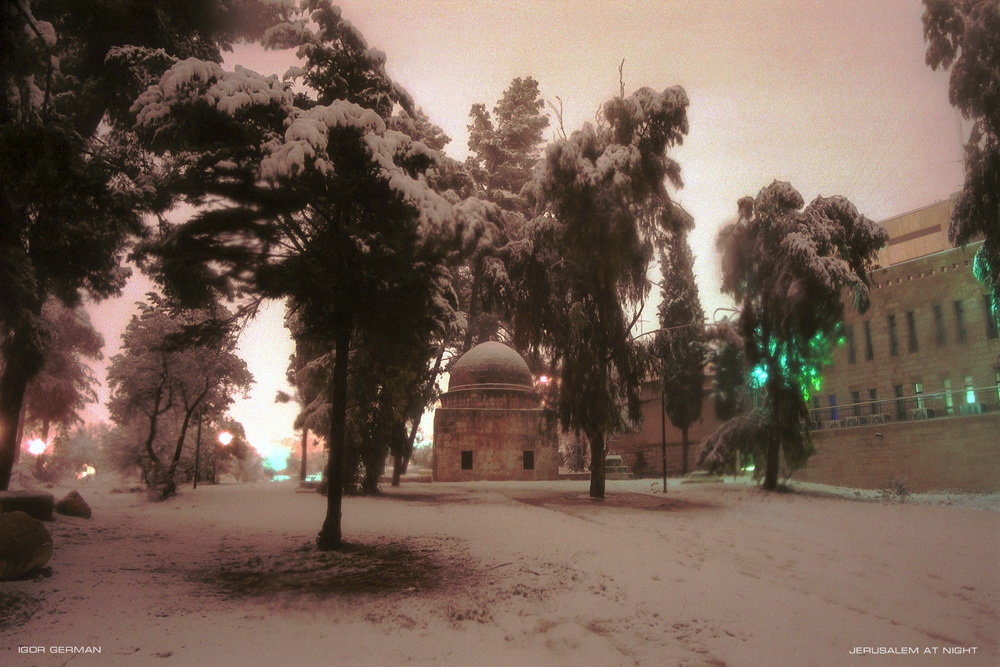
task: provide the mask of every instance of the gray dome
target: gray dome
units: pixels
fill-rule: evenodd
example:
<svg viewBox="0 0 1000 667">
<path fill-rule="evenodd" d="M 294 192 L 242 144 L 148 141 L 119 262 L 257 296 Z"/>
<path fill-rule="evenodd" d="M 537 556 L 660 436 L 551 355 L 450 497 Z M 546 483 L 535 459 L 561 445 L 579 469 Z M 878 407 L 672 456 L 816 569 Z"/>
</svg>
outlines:
<svg viewBox="0 0 1000 667">
<path fill-rule="evenodd" d="M 450 371 L 449 390 L 460 388 L 470 388 L 476 385 L 513 385 L 529 389 L 533 389 L 533 378 L 525 361 L 515 350 L 501 343 L 491 341 L 482 343 L 472 348 L 457 361 Z"/>
</svg>

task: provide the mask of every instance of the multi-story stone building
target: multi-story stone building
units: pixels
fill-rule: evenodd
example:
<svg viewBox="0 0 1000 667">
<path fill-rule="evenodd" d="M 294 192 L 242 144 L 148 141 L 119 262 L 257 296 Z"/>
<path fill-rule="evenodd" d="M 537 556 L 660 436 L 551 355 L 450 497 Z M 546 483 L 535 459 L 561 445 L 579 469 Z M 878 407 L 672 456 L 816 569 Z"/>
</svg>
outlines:
<svg viewBox="0 0 1000 667">
<path fill-rule="evenodd" d="M 861 315 L 848 306 L 843 327 L 843 343 L 835 349 L 832 365 L 824 369 L 822 389 L 812 397 L 811 423 L 816 452 L 805 468 L 794 475 L 796 479 L 875 489 L 897 480 L 912 490 L 953 489 L 977 491 L 1000 490 L 1000 377 L 993 365 L 1000 354 L 997 320 L 991 314 L 988 294 L 972 274 L 972 262 L 979 244 L 953 249 L 946 236 L 954 200 L 948 200 L 883 221 L 891 239 L 879 258 L 882 268 L 872 273 L 871 309 Z"/>
<path fill-rule="evenodd" d="M 972 274 L 972 262 L 979 244 L 954 249 L 946 237 L 954 200 L 947 200 L 881 222 L 891 238 L 879 257 L 880 268 L 872 274 L 871 307 L 862 315 L 847 305 L 841 345 L 835 347 L 832 364 L 824 368 L 822 389 L 811 397 L 811 428 L 816 451 L 806 467 L 794 474 L 795 479 L 864 488 L 880 488 L 893 481 L 903 482 L 910 490 L 953 489 L 979 491 L 1000 490 L 1000 377 L 994 367 L 1000 348 L 996 320 L 991 318 L 985 290 Z M 683 461 L 679 430 L 663 419 L 658 381 L 647 382 L 642 388 L 644 423 L 639 431 L 618 434 L 608 447 L 641 473 L 661 473 L 661 443 L 666 442 L 668 472 L 673 476 L 682 473 Z M 720 425 L 707 393 L 700 420 L 691 427 L 688 470 L 697 468 L 697 445 Z"/>
</svg>

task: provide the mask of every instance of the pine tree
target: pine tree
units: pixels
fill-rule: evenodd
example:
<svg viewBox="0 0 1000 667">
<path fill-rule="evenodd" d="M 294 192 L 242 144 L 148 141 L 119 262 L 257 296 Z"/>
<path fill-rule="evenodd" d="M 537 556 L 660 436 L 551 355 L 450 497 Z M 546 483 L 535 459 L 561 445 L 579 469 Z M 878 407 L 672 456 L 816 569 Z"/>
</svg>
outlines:
<svg viewBox="0 0 1000 667">
<path fill-rule="evenodd" d="M 43 305 L 53 296 L 72 308 L 87 294 L 98 299 L 118 294 L 128 274 L 123 261 L 129 240 L 142 232 L 139 211 L 162 208 L 157 173 L 120 129 L 133 96 L 180 57 L 195 55 L 221 61 L 220 51 L 242 36 L 257 36 L 274 12 L 267 2 L 212 0 L 193 2 L 151 2 L 147 0 L 89 0 L 85 2 L 58 2 L 51 0 L 17 0 L 0 5 L 0 248 L 0 339 L 5 365 L 0 381 L 0 490 L 7 489 L 16 446 L 16 425 L 28 383 L 43 365 L 50 338 L 41 314 Z M 108 133 L 98 129 L 105 118 L 115 131 Z"/>
<path fill-rule="evenodd" d="M 660 330 L 656 337 L 654 348 L 660 363 L 664 409 L 672 424 L 680 430 L 682 435 L 682 475 L 688 472 L 689 449 L 688 428 L 701 417 L 704 391 L 704 368 L 706 357 L 704 315 L 699 299 L 693 271 L 693 257 L 687 239 L 687 230 L 682 227 L 669 235 L 665 250 L 660 257 L 662 277 L 661 300 L 658 312 Z"/>
<path fill-rule="evenodd" d="M 588 125 L 548 147 L 544 161 L 529 187 L 540 214 L 531 221 L 521 255 L 515 258 L 516 304 L 514 331 L 523 346 L 550 351 L 558 369 L 560 388 L 557 410 L 562 426 L 587 436 L 591 452 L 591 497 L 602 498 L 605 490 L 604 465 L 607 438 L 628 420 L 639 419 L 638 387 L 646 371 L 643 357 L 630 337 L 631 321 L 625 309 L 638 310 L 649 288 L 646 272 L 657 243 L 679 223 L 665 186 L 667 181 L 680 186 L 680 166 L 666 155 L 668 148 L 679 143 L 687 131 L 687 96 L 682 88 L 674 87 L 658 93 L 647 87 L 605 103 L 599 126 Z"/>
<path fill-rule="evenodd" d="M 521 193 L 531 176 L 533 166 L 538 161 L 543 140 L 543 133 L 549 122 L 536 80 L 531 77 L 515 78 L 504 92 L 490 115 L 484 104 L 474 104 L 470 111 L 469 153 L 465 166 L 474 183 L 474 192 L 482 199 L 496 204 L 503 212 L 494 229 L 492 243 L 483 245 L 461 270 L 468 276 L 460 296 L 467 315 L 467 327 L 460 351 L 464 352 L 496 332 L 507 319 L 510 285 L 507 266 L 510 258 L 510 245 L 523 239 L 528 206 Z"/>
<path fill-rule="evenodd" d="M 803 208 L 804 198 L 788 183 L 776 181 L 761 190 L 756 198 L 744 197 L 738 201 L 739 219 L 719 234 L 723 251 L 723 290 L 734 297 L 740 310 L 739 327 L 747 359 L 763 397 L 763 405 L 747 415 L 730 420 L 706 441 L 703 449 L 710 466 L 728 460 L 735 447 L 750 447 L 758 468 L 764 461 L 764 489 L 776 489 L 781 458 L 791 470 L 802 466 L 812 452 L 807 426 L 808 396 L 819 387 L 821 365 L 827 363 L 844 312 L 843 291 L 853 291 L 855 307 L 862 313 L 869 306 L 869 279 L 878 251 L 887 241 L 886 231 L 858 212 L 845 197 L 819 197 Z"/>
<path fill-rule="evenodd" d="M 385 72 L 385 54 L 369 47 L 360 32 L 326 0 L 308 0 L 265 35 L 265 43 L 278 48 L 298 47 L 306 63 L 291 74 L 309 86 L 306 94 L 293 95 L 288 84 L 241 69 L 230 73 L 212 63 L 190 59 L 176 64 L 138 99 L 133 109 L 140 138 L 182 168 L 185 178 L 177 183 L 179 193 L 198 203 L 210 197 L 224 205 L 202 209 L 188 222 L 167 230 L 152 248 L 147 264 L 180 298 L 198 300 L 217 292 L 286 299 L 311 337 L 324 345 L 331 363 L 323 401 L 329 404 L 327 513 L 317 541 L 322 550 L 341 547 L 342 481 L 347 453 L 350 363 L 353 349 L 385 349 L 379 336 L 405 336 L 423 340 L 446 318 L 449 286 L 445 262 L 450 253 L 474 248 L 480 241 L 489 206 L 444 196 L 432 185 L 436 171 L 448 167 L 435 150 L 388 125 L 396 104 L 413 114 L 413 101 Z"/>
</svg>

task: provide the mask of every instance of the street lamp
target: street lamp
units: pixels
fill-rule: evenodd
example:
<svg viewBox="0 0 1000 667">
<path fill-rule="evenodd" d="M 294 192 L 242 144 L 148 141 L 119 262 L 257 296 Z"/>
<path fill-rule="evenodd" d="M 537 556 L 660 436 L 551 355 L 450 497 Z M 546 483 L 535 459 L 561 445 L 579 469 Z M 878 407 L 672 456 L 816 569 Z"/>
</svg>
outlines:
<svg viewBox="0 0 1000 667">
<path fill-rule="evenodd" d="M 221 431 L 218 435 L 218 442 L 223 446 L 227 446 L 232 443 L 234 438 L 233 434 L 227 431 Z"/>
</svg>

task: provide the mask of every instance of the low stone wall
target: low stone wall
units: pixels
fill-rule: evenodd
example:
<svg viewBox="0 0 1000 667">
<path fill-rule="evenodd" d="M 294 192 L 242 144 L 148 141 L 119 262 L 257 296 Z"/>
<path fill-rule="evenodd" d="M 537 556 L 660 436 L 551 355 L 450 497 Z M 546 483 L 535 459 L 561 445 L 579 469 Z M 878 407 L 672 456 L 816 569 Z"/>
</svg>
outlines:
<svg viewBox="0 0 1000 667">
<path fill-rule="evenodd" d="M 815 432 L 813 438 L 816 451 L 806 466 L 792 476 L 796 480 L 870 489 L 884 488 L 889 481 L 900 481 L 912 492 L 951 490 L 971 492 L 1000 492 L 1000 412 L 982 415 L 893 423 Z"/>
</svg>

